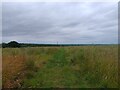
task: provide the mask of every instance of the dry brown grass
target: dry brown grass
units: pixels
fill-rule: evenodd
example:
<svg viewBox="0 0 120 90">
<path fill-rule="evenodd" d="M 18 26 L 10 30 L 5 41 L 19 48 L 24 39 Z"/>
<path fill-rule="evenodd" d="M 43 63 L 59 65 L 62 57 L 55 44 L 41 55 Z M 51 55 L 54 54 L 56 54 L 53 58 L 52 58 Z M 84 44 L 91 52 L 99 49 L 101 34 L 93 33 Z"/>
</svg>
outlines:
<svg viewBox="0 0 120 90">
<path fill-rule="evenodd" d="M 59 47 L 44 47 L 24 48 L 4 48 L 3 51 L 2 59 L 3 63 L 3 87 L 7 88 L 20 87 L 21 83 L 25 77 L 26 80 L 24 84 L 24 88 L 28 86 L 32 87 L 36 86 L 36 88 L 39 87 L 45 87 L 50 85 L 53 87 L 55 86 L 64 87 L 67 85 L 70 87 L 89 87 L 91 88 L 96 87 L 94 88 L 101 87 L 111 87 L 113 88 L 118 87 L 118 47 L 113 45 L 109 46 L 87 46 Z M 34 68 L 37 68 L 35 67 L 39 68 L 38 72 L 34 72 Z M 61 63 L 62 67 L 58 66 L 54 66 L 59 64 Z M 38 81 L 40 85 L 38 87 L 36 81 Z M 27 74 L 28 79 L 26 79 L 25 73 L 27 72 L 26 76 Z M 42 67 L 45 66 L 48 65 L 48 67 L 44 68 Z M 26 69 L 26 67 L 30 67 L 31 68 Z M 61 82 L 61 80 L 65 81 L 66 82 Z M 33 73 L 37 73 L 35 75 L 35 77 Z M 72 64 L 71 60 L 73 60 Z M 31 62 L 30 64 L 29 62 L 30 60 Z M 33 62 L 35 64 L 31 64 Z M 31 79 L 28 77 L 32 77 Z M 63 61 L 66 60 L 66 62 Z M 63 73 L 62 74 L 62 75 L 59 74 Z M 79 80 L 80 78 L 81 82 Z M 44 82 L 44 84 L 41 83 Z M 72 84 L 76 83 L 75 84 L 75 85 Z M 40 69 L 43 68 L 42 70 Z M 69 75 L 70 77 L 67 76 Z M 64 79 L 62 78 L 65 77 Z"/>
<path fill-rule="evenodd" d="M 21 77 L 17 78 L 18 76 L 21 72 L 22 71 L 23 72 L 24 67 L 24 63 L 26 59 L 26 58 L 22 53 L 22 51 L 20 54 L 16 54 L 12 55 L 13 54 L 10 55 L 6 53 L 13 53 L 14 51 L 15 50 L 17 51 L 17 49 L 15 49 L 14 50 L 10 50 L 6 51 L 7 50 L 3 51 L 7 54 L 3 54 L 2 59 L 2 61 L 3 65 L 2 63 L 3 67 L 2 65 L 3 69 L 3 73 L 2 71 L 3 75 L 2 77 L 3 81 L 3 87 L 8 88 L 16 87 L 15 83 L 16 85 L 16 80 L 18 83 L 18 79 Z"/>
</svg>

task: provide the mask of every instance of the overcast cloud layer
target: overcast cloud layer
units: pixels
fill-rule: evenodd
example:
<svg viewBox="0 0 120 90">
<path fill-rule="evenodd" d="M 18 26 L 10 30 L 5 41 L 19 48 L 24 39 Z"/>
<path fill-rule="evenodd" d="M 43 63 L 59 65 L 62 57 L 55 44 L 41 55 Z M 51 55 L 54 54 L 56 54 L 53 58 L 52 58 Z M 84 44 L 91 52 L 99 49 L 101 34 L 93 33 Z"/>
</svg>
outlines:
<svg viewBox="0 0 120 90">
<path fill-rule="evenodd" d="M 3 3 L 2 21 L 2 25 L 3 33 L 2 31 L 3 38 L 3 42 L 8 42 L 12 40 L 15 40 L 19 42 L 32 43 L 73 43 L 71 44 L 80 43 L 118 43 L 118 8 L 117 3 L 94 3 L 90 2 L 80 3 L 64 3 L 66 2 L 60 3 L 51 2 L 47 3 L 37 2 L 36 3 L 32 2 L 27 3 L 23 2 L 24 3 Z"/>
</svg>

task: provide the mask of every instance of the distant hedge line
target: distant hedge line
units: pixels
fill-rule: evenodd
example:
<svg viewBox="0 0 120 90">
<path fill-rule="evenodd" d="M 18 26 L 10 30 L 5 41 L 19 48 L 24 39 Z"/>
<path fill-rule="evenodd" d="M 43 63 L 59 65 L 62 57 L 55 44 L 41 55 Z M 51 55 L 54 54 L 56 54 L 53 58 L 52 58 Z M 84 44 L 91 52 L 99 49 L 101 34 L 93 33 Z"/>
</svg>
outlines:
<svg viewBox="0 0 120 90">
<path fill-rule="evenodd" d="M 8 43 L 2 43 L 1 47 L 2 45 L 2 48 L 8 48 L 6 47 L 10 48 L 14 48 L 27 47 L 40 47 L 43 46 L 41 47 L 45 46 L 43 47 L 48 46 L 91 46 L 95 45 L 93 46 L 104 45 L 102 46 L 107 45 L 113 45 L 111 44 L 35 44 L 23 43 L 19 43 L 15 41 L 12 41 Z"/>
</svg>

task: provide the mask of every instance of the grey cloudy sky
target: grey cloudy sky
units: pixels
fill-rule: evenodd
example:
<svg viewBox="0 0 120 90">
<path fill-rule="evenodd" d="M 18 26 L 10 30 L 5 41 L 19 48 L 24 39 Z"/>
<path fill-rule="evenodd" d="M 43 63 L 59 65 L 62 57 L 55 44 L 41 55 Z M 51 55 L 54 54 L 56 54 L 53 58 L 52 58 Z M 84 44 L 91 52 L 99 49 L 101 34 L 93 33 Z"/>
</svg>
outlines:
<svg viewBox="0 0 120 90">
<path fill-rule="evenodd" d="M 77 3 L 73 2 L 61 2 L 57 3 L 53 2 L 44 3 L 40 2 L 22 2 L 20 3 L 10 2 L 3 3 L 2 12 L 2 34 L 3 42 L 8 42 L 12 40 L 15 40 L 19 42 L 30 43 L 57 43 L 55 42 L 64 43 L 92 43 L 118 43 L 118 8 L 117 3 L 109 2 L 81 2 Z"/>
</svg>

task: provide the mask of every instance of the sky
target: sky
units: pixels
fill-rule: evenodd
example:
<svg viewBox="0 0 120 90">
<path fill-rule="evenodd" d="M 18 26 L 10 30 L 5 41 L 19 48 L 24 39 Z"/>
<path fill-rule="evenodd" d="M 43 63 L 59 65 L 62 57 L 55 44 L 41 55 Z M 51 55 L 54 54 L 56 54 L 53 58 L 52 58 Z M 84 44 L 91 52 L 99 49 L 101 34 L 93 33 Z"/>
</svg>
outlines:
<svg viewBox="0 0 120 90">
<path fill-rule="evenodd" d="M 23 43 L 57 43 L 57 42 L 61 44 L 92 44 L 90 43 L 99 44 L 114 44 L 118 43 L 118 4 L 113 2 L 20 2 L 22 3 L 16 2 L 4 2 L 2 8 L 2 38 L 3 42 L 7 42 L 15 40 L 16 41 Z"/>
</svg>

